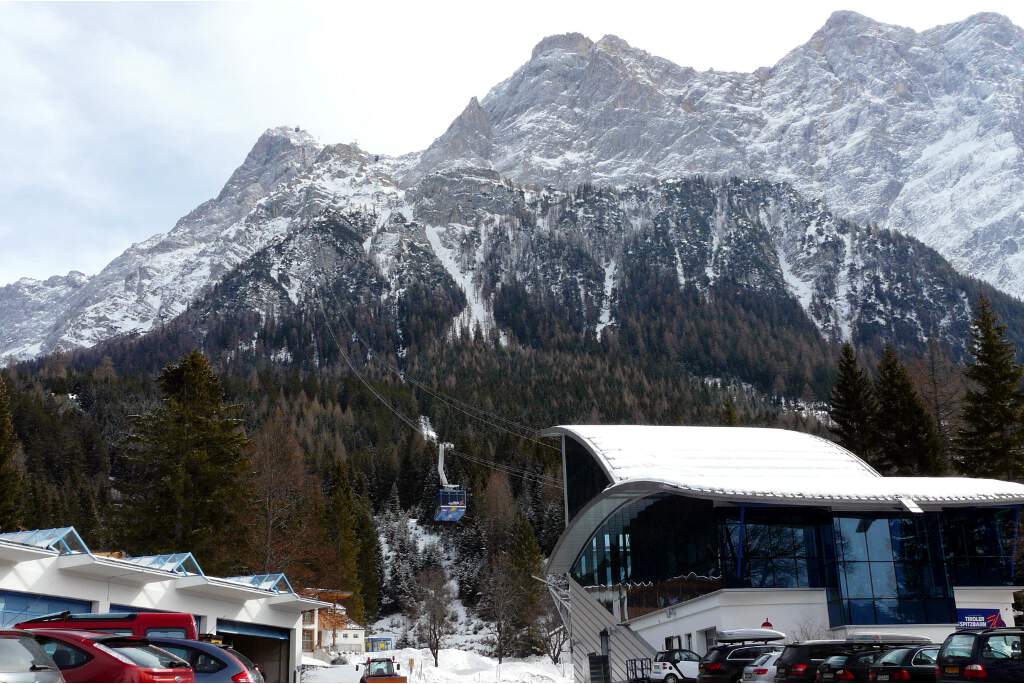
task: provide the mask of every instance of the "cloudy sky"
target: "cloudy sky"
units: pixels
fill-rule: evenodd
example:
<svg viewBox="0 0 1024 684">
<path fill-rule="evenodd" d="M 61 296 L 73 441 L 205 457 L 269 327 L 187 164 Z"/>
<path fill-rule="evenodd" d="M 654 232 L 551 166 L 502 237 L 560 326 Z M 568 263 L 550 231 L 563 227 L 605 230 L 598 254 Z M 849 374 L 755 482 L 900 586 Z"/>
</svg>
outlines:
<svg viewBox="0 0 1024 684">
<path fill-rule="evenodd" d="M 401 153 L 424 148 L 447 127 L 472 95 L 482 96 L 527 59 L 533 45 L 545 35 L 577 30 L 595 38 L 611 32 L 650 52 L 691 67 L 747 71 L 772 64 L 818 29 L 834 9 L 852 9 L 882 21 L 923 29 L 958 20 L 979 11 L 997 11 L 1024 25 L 1024 3 L 1008 1 L 978 2 L 811 1 L 666 3 L 629 0 L 580 2 L 517 0 L 503 3 L 459 2 L 261 4 L 0 4 L 0 285 L 24 276 L 42 278 L 74 269 L 93 274 L 129 245 L 170 228 L 178 217 L 216 193 L 264 128 L 282 124 L 302 126 L 326 142 L 357 142 L 365 149 L 381 153 Z"/>
</svg>

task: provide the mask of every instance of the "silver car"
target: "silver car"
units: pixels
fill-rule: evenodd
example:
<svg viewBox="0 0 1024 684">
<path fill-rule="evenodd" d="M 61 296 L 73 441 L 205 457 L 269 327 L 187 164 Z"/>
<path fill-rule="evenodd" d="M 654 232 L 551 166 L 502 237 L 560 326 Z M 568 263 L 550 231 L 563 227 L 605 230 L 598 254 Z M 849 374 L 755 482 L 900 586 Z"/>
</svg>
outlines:
<svg viewBox="0 0 1024 684">
<path fill-rule="evenodd" d="M 770 682 L 774 681 L 776 673 L 776 663 L 782 652 L 773 652 L 761 656 L 752 663 L 744 668 L 742 678 L 742 682 Z"/>
<path fill-rule="evenodd" d="M 42 648 L 31 633 L 19 630 L 0 630 L 0 682 L 25 683 L 37 682 L 44 683 L 60 683 L 64 682 L 61 672 L 51 658 Z"/>
</svg>

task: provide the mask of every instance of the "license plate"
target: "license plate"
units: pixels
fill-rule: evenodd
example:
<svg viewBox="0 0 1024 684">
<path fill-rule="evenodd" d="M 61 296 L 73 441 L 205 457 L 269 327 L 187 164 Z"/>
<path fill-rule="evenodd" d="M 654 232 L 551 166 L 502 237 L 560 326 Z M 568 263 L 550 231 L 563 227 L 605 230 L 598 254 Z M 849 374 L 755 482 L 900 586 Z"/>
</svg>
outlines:
<svg viewBox="0 0 1024 684">
<path fill-rule="evenodd" d="M 890 677 L 889 676 L 888 674 L 879 674 L 877 677 L 877 681 L 888 681 Z"/>
<path fill-rule="evenodd" d="M 831 681 L 834 679 L 834 675 L 830 673 L 826 674 L 822 674 L 821 677 L 823 681 Z"/>
<path fill-rule="evenodd" d="M 958 675 L 960 672 L 959 666 L 946 666 L 944 669 L 945 673 L 954 675 Z"/>
</svg>

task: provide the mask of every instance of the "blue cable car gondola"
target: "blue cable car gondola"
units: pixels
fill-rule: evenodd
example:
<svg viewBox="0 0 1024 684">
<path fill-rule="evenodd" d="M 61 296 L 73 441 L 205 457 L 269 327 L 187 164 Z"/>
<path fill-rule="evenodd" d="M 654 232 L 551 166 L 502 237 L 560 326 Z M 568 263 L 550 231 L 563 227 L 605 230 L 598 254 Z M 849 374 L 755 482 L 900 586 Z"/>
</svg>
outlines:
<svg viewBox="0 0 1024 684">
<path fill-rule="evenodd" d="M 449 522 L 458 522 L 465 515 L 467 496 L 465 488 L 461 486 L 448 484 L 444 469 L 444 459 L 446 443 L 439 443 L 438 472 L 440 483 L 438 494 L 438 502 L 434 517 L 434 521 Z"/>
</svg>

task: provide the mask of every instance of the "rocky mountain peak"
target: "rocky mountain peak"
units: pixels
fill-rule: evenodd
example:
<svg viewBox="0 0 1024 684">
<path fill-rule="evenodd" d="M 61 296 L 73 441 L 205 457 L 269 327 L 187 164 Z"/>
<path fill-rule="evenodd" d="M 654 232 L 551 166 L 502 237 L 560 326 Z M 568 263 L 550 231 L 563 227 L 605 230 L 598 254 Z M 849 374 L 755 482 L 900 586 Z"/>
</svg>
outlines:
<svg viewBox="0 0 1024 684">
<path fill-rule="evenodd" d="M 590 52 L 594 45 L 593 41 L 580 33 L 568 33 L 544 37 L 534 48 L 531 55 L 531 60 L 535 60 L 548 53 L 559 51 L 584 55 Z"/>
</svg>

